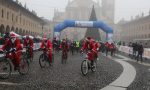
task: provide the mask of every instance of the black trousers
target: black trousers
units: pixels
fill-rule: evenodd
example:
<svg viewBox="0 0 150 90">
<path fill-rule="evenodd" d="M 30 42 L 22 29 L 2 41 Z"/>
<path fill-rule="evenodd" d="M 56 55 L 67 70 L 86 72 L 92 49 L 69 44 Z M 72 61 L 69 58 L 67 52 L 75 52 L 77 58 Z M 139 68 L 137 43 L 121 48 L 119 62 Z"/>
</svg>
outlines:
<svg viewBox="0 0 150 90">
<path fill-rule="evenodd" d="M 138 62 L 139 60 L 140 59 L 142 63 L 143 59 L 143 52 L 138 52 L 137 59 Z"/>
</svg>

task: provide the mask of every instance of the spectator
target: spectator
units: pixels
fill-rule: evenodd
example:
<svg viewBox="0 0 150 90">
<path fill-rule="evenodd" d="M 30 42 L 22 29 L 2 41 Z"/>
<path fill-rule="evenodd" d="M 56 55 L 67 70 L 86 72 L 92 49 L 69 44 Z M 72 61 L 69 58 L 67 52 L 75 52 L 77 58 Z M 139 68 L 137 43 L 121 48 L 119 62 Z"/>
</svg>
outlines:
<svg viewBox="0 0 150 90">
<path fill-rule="evenodd" d="M 137 60 L 138 63 L 140 57 L 141 60 L 141 64 L 143 60 L 143 55 L 144 49 L 142 43 L 140 41 L 140 44 L 138 46 L 138 51 Z"/>
</svg>

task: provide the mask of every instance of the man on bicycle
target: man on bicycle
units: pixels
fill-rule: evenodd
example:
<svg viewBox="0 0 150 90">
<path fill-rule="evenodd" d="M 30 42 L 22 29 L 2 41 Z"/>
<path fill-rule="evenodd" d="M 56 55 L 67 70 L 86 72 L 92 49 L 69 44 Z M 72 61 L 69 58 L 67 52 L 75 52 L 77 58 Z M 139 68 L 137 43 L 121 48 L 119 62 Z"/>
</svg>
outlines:
<svg viewBox="0 0 150 90">
<path fill-rule="evenodd" d="M 49 39 L 45 38 L 44 38 L 40 47 L 42 49 L 47 51 L 48 52 L 48 56 L 51 64 L 52 62 L 52 43 Z"/>
<path fill-rule="evenodd" d="M 62 53 L 65 54 L 66 54 L 66 58 L 68 58 L 68 54 L 69 46 L 66 39 L 63 39 L 60 45 L 61 49 L 62 49 Z"/>
<path fill-rule="evenodd" d="M 83 51 L 88 52 L 87 56 L 88 54 L 88 60 L 92 61 L 91 62 L 92 67 L 93 66 L 93 62 L 95 58 L 95 51 L 94 53 L 95 49 L 94 43 L 93 40 L 95 40 L 90 37 L 87 37 L 83 43 L 83 45 L 81 49 L 82 53 Z"/>
<path fill-rule="evenodd" d="M 6 40 L 4 45 L 2 47 L 3 52 L 4 50 L 12 52 L 12 53 L 5 57 L 7 57 L 15 60 L 13 61 L 12 61 L 14 65 L 14 69 L 17 70 L 19 69 L 19 65 L 21 60 L 21 53 L 22 47 L 20 41 L 15 34 L 11 33 L 13 34 L 10 34 L 10 38 Z"/>
<path fill-rule="evenodd" d="M 30 35 L 26 35 L 26 38 L 24 40 L 24 47 L 28 47 L 29 49 L 30 57 L 33 58 L 33 40 L 28 36 Z"/>
<path fill-rule="evenodd" d="M 59 51 L 59 43 L 57 39 L 56 38 L 55 36 L 52 42 L 53 44 L 53 50 L 57 51 L 58 53 Z"/>
</svg>

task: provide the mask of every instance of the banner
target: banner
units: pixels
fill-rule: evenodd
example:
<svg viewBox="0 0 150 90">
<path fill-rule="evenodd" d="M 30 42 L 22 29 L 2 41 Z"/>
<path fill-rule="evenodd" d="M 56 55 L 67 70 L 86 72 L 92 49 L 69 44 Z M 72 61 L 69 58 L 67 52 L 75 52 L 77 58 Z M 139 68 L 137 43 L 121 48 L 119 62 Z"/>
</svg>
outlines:
<svg viewBox="0 0 150 90">
<path fill-rule="evenodd" d="M 75 24 L 76 27 L 84 27 L 82 28 L 87 27 L 93 27 L 93 22 L 89 22 L 88 20 L 88 22 L 84 21 L 76 21 Z"/>
</svg>

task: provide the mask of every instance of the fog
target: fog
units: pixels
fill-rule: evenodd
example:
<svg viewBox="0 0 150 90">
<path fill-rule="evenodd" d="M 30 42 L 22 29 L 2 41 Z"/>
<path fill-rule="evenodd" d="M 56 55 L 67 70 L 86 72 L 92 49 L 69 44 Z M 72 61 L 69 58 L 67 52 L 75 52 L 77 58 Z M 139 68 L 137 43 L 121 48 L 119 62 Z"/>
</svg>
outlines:
<svg viewBox="0 0 150 90">
<path fill-rule="evenodd" d="M 121 19 L 123 18 L 127 20 L 129 20 L 131 16 L 135 17 L 137 15 L 142 13 L 143 11 L 145 15 L 147 15 L 150 9 L 150 0 L 115 0 L 115 22 L 117 22 Z M 18 0 L 24 5 L 26 2 L 27 7 L 31 10 L 35 10 L 37 12 L 38 16 L 44 17 L 48 19 L 52 19 L 54 11 L 55 8 L 56 10 L 56 8 L 60 11 L 64 11 L 65 8 L 69 0 Z M 97 0 L 93 0 L 96 1 L 97 3 Z M 71 1 L 73 0 L 70 0 Z"/>
</svg>

